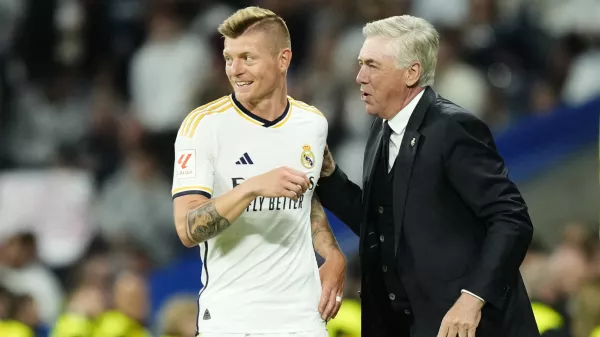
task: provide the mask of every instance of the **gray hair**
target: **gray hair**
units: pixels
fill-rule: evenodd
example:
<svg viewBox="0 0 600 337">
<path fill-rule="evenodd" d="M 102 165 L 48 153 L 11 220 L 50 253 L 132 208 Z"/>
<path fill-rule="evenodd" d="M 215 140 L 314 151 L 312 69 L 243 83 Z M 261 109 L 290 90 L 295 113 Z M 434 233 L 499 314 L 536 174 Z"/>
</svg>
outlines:
<svg viewBox="0 0 600 337">
<path fill-rule="evenodd" d="M 418 83 L 421 87 L 429 85 L 433 85 L 439 45 L 439 35 L 434 26 L 422 18 L 406 15 L 391 17 L 366 24 L 362 30 L 364 37 L 383 36 L 393 39 L 396 60 L 399 68 L 409 67 L 413 61 L 417 61 L 422 65 L 422 73 Z"/>
</svg>

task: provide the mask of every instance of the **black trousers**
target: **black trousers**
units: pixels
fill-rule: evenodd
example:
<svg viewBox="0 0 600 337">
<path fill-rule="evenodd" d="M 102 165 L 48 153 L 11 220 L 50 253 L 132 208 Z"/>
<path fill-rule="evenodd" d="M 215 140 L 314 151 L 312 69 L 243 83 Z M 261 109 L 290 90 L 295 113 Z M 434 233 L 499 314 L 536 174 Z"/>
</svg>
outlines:
<svg viewBox="0 0 600 337">
<path fill-rule="evenodd" d="M 372 271 L 365 276 L 365 283 L 362 288 L 361 297 L 363 311 L 362 328 L 362 337 L 417 337 L 414 328 L 414 316 L 411 311 L 403 310 L 397 310 L 393 308 L 388 297 L 385 284 L 380 272 Z"/>
</svg>

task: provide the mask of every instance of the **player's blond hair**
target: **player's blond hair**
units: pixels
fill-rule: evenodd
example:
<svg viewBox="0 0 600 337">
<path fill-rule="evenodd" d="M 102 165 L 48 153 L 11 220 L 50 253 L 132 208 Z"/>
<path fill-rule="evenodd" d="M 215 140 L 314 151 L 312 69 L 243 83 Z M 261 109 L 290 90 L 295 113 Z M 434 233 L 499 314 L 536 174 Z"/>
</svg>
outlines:
<svg viewBox="0 0 600 337">
<path fill-rule="evenodd" d="M 381 36 L 389 37 L 393 39 L 396 60 L 398 67 L 402 68 L 410 66 L 412 62 L 418 61 L 422 67 L 422 73 L 418 83 L 421 86 L 433 85 L 439 45 L 439 34 L 432 24 L 421 18 L 408 15 L 391 17 L 366 24 L 362 30 L 364 37 Z"/>
<path fill-rule="evenodd" d="M 218 31 L 222 36 L 234 39 L 242 35 L 247 32 L 254 31 L 264 31 L 271 37 L 275 37 L 272 42 L 276 42 L 277 52 L 285 48 L 291 49 L 291 40 L 288 28 L 284 20 L 272 11 L 255 6 L 251 6 L 238 10 L 219 25 Z"/>
</svg>

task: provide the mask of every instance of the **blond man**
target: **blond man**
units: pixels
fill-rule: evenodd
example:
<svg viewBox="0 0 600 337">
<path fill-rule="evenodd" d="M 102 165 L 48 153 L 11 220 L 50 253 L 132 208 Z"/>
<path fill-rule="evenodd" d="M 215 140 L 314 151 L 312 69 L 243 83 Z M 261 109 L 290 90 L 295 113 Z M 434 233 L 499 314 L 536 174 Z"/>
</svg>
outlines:
<svg viewBox="0 0 600 337">
<path fill-rule="evenodd" d="M 198 333 L 205 337 L 270 334 L 274 336 L 327 337 L 326 323 L 339 309 L 343 288 L 345 260 L 330 230 L 322 207 L 312 195 L 319 178 L 328 129 L 327 121 L 317 108 L 287 96 L 286 74 L 292 58 L 290 36 L 285 22 L 271 11 L 256 7 L 250 7 L 237 11 L 220 25 L 219 31 L 224 37 L 224 56 L 227 76 L 233 89 L 233 93 L 202 106 L 191 112 L 181 125 L 175 147 L 175 167 L 173 184 L 174 214 L 177 232 L 184 245 L 191 247 L 199 245 L 203 262 L 202 287 L 199 297 Z M 315 250 L 326 260 L 319 271 L 314 254 Z"/>
</svg>

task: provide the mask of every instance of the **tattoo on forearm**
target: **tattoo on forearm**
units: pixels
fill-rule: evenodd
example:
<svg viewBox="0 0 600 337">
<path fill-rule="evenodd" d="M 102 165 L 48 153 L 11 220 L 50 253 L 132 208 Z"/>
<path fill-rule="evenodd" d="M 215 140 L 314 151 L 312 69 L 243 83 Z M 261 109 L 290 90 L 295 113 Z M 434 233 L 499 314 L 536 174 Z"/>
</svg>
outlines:
<svg viewBox="0 0 600 337">
<path fill-rule="evenodd" d="M 215 208 L 214 201 L 210 201 L 188 212 L 187 217 L 187 233 L 188 237 L 192 242 L 199 243 L 206 241 L 218 235 L 230 226 L 230 224 L 228 220 L 220 215 Z"/>
<path fill-rule="evenodd" d="M 326 257 L 327 253 L 332 249 L 339 250 L 339 246 L 332 232 L 327 220 L 325 212 L 320 202 L 316 196 L 313 196 L 311 203 L 311 225 L 313 245 L 318 254 L 322 257 Z"/>
</svg>

